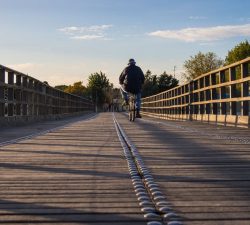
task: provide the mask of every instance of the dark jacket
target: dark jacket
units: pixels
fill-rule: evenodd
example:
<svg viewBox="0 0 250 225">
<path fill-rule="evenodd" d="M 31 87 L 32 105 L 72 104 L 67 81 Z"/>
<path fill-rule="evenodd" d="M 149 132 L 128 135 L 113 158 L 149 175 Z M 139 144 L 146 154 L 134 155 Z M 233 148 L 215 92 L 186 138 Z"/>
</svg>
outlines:
<svg viewBox="0 0 250 225">
<path fill-rule="evenodd" d="M 142 85 L 144 82 L 144 75 L 140 67 L 137 66 L 133 64 L 126 67 L 121 74 L 119 78 L 119 83 L 124 86 L 123 87 L 125 91 L 135 94 L 139 93 L 141 91 Z"/>
</svg>

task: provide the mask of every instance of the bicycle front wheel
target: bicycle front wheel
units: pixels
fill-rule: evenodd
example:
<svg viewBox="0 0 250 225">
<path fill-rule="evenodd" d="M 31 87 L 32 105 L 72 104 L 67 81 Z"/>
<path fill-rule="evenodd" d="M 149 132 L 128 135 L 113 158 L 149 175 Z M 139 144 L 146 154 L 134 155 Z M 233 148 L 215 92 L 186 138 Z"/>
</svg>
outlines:
<svg viewBox="0 0 250 225">
<path fill-rule="evenodd" d="M 136 113 L 135 106 L 135 102 L 133 99 L 130 104 L 130 112 L 129 110 L 130 114 L 130 121 L 134 122 L 135 121 Z"/>
</svg>

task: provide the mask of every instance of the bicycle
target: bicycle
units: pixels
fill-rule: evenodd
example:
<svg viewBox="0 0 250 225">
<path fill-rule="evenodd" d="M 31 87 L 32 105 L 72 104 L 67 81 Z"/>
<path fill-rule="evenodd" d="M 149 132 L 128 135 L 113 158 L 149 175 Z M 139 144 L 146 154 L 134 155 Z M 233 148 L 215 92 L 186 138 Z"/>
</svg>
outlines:
<svg viewBox="0 0 250 225">
<path fill-rule="evenodd" d="M 134 94 L 129 93 L 129 106 L 128 104 L 129 108 L 129 114 L 128 112 L 129 116 L 129 121 L 134 122 L 136 117 L 136 95 Z"/>
</svg>

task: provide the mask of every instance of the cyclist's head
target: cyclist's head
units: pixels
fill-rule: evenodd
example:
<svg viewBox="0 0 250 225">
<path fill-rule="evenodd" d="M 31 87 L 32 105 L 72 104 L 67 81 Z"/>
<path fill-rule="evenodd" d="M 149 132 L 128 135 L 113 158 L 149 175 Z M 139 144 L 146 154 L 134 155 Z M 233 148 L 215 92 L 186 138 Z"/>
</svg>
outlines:
<svg viewBox="0 0 250 225">
<path fill-rule="evenodd" d="M 132 59 L 129 59 L 128 65 L 135 65 L 136 64 L 135 60 L 131 58 Z"/>
</svg>

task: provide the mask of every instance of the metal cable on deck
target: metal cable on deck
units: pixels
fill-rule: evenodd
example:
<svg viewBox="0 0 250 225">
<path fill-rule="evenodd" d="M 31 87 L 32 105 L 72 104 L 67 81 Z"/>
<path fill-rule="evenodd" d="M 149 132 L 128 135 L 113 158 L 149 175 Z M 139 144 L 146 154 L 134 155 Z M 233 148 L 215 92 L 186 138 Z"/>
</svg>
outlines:
<svg viewBox="0 0 250 225">
<path fill-rule="evenodd" d="M 143 160 L 135 146 L 129 139 L 120 125 L 113 114 L 113 118 L 116 130 L 123 149 L 125 157 L 127 161 L 129 170 L 133 185 L 141 210 L 144 214 L 144 218 L 146 218 L 148 222 L 147 225 L 164 225 L 162 224 L 171 225 L 183 225 L 178 216 L 173 210 L 170 204 L 165 196 L 161 191 L 157 183 L 155 182 L 153 177 L 148 169 L 145 164 Z"/>
</svg>

